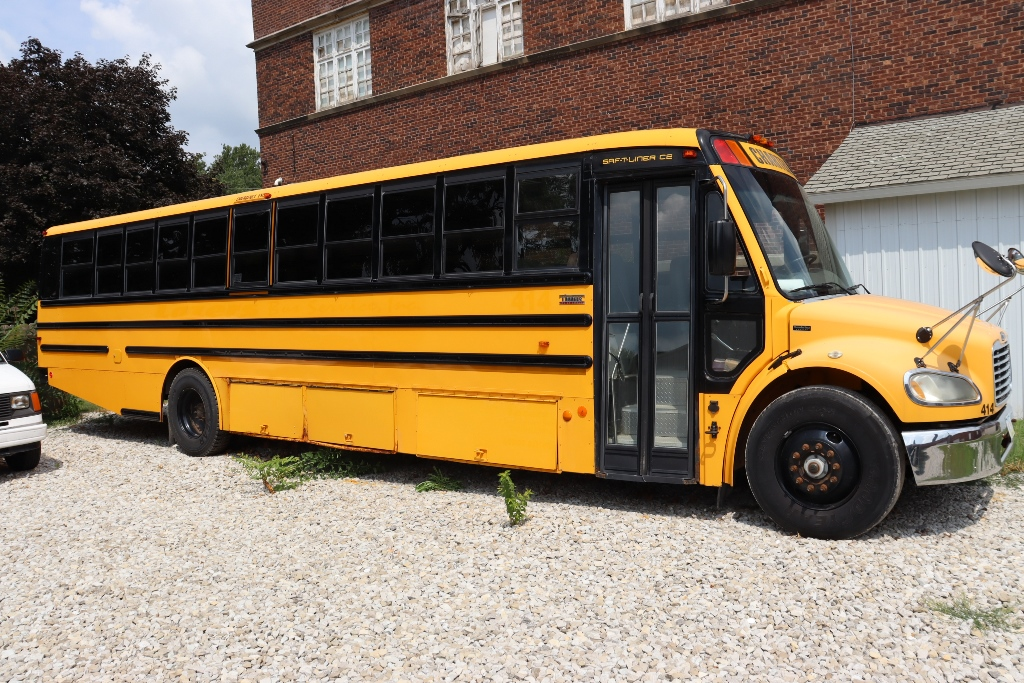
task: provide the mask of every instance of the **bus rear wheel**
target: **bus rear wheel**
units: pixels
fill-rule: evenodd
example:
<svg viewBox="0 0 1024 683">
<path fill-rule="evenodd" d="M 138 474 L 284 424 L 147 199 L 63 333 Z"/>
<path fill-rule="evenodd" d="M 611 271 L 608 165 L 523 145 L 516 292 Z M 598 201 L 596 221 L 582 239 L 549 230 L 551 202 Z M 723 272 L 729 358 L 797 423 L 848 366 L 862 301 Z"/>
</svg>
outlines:
<svg viewBox="0 0 1024 683">
<path fill-rule="evenodd" d="M 167 417 L 172 435 L 180 450 L 189 456 L 200 457 L 220 453 L 226 448 L 230 435 L 219 428 L 219 408 L 212 384 L 207 376 L 200 370 L 188 367 L 177 374 L 171 384 L 168 394 Z"/>
<path fill-rule="evenodd" d="M 747 476 L 753 495 L 765 512 L 783 529 L 806 536 L 827 539 L 847 539 L 861 535 L 877 525 L 887 516 L 899 497 L 905 475 L 905 467 L 897 433 L 886 416 L 870 402 L 854 392 L 831 386 L 817 386 L 794 390 L 774 400 L 756 420 L 748 437 L 745 460 Z"/>
</svg>

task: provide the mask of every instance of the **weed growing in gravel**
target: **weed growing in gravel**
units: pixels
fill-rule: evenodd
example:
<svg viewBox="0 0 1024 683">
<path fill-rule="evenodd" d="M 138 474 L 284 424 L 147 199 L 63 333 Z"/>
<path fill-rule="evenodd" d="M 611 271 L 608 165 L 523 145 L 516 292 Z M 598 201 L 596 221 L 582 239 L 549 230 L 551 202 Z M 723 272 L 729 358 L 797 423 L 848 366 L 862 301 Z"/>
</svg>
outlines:
<svg viewBox="0 0 1024 683">
<path fill-rule="evenodd" d="M 502 495 L 505 500 L 506 508 L 511 525 L 515 526 L 523 523 L 526 519 L 526 510 L 528 502 L 533 493 L 529 488 L 521 493 L 517 492 L 511 477 L 510 471 L 507 470 L 499 474 L 499 481 L 498 492 Z"/>
<path fill-rule="evenodd" d="M 461 482 L 442 473 L 439 468 L 435 467 L 433 472 L 428 477 L 426 481 L 422 482 L 415 487 L 416 492 L 445 491 L 455 491 L 462 490 L 463 486 Z"/>
<path fill-rule="evenodd" d="M 926 601 L 926 606 L 932 610 L 959 619 L 972 622 L 974 628 L 982 631 L 993 630 L 1010 630 L 1017 627 L 1011 616 L 1016 609 L 1009 606 L 1004 606 L 988 609 L 976 607 L 968 594 L 964 593 L 954 598 L 952 602 L 930 600 Z"/>
<path fill-rule="evenodd" d="M 384 472 L 386 468 L 381 461 L 354 460 L 351 455 L 335 450 L 322 449 L 318 451 L 304 453 L 299 456 L 301 472 L 308 478 L 348 478 Z"/>
<path fill-rule="evenodd" d="M 280 491 L 294 488 L 300 484 L 303 478 L 300 458 L 291 456 L 287 457 L 275 456 L 269 459 L 265 459 L 242 454 L 234 458 L 252 478 L 261 481 L 268 492 L 272 494 Z"/>
</svg>

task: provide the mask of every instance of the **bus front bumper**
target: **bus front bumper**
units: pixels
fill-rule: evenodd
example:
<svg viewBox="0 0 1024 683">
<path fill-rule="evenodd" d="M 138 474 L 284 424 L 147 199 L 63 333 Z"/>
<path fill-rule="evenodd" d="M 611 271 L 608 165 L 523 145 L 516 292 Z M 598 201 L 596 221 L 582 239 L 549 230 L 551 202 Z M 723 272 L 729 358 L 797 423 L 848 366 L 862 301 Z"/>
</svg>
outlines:
<svg viewBox="0 0 1024 683">
<path fill-rule="evenodd" d="M 916 485 L 931 485 L 964 482 L 983 478 L 999 472 L 1013 447 L 1014 436 L 1012 407 L 1006 406 L 999 415 L 983 423 L 959 428 L 939 428 L 917 431 L 907 431 L 902 434 Z"/>
</svg>

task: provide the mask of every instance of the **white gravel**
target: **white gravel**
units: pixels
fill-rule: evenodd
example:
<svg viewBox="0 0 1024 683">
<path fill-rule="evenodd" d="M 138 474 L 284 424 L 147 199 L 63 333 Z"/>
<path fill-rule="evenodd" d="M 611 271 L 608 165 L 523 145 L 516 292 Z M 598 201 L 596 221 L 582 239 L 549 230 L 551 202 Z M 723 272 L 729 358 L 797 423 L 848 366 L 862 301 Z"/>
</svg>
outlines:
<svg viewBox="0 0 1024 683">
<path fill-rule="evenodd" d="M 38 470 L 14 475 L 0 463 L 0 511 L 4 533 L 0 554 L 0 681 L 135 681 L 518 680 L 535 681 L 735 680 L 1024 681 L 1023 633 L 972 631 L 970 624 L 927 610 L 926 599 L 949 599 L 963 592 L 988 608 L 1024 600 L 1024 489 L 966 485 L 908 492 L 883 526 L 860 540 L 831 543 L 781 534 L 741 491 L 716 511 L 712 489 L 640 486 L 569 475 L 515 474 L 516 483 L 536 491 L 525 526 L 510 528 L 495 490 L 497 470 L 440 464 L 467 485 L 466 492 L 416 493 L 413 488 L 437 463 L 389 457 L 390 472 L 358 479 L 315 482 L 270 496 L 228 457 L 190 459 L 167 445 L 162 426 L 106 417 L 50 432 Z M 294 453 L 291 445 L 247 439 L 239 448 Z"/>
</svg>

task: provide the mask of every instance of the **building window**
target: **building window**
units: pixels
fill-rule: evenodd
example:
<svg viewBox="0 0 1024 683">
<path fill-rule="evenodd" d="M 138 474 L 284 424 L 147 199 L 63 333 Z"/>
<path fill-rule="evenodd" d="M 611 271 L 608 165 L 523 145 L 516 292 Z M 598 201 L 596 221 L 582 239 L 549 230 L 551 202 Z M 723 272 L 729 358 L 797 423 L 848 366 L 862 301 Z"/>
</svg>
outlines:
<svg viewBox="0 0 1024 683">
<path fill-rule="evenodd" d="M 481 66 L 485 66 L 523 55 L 523 39 L 522 0 L 446 0 L 449 73 L 457 73 Z"/>
<path fill-rule="evenodd" d="M 314 34 L 314 50 L 316 67 L 315 78 L 318 111 L 373 94 L 372 82 L 369 17 L 362 17 Z"/>
<path fill-rule="evenodd" d="M 626 28 L 632 28 L 648 24 L 667 20 L 679 16 L 705 11 L 712 8 L 729 4 L 729 0 L 625 0 L 625 16 Z"/>
</svg>

